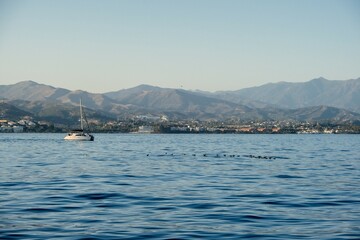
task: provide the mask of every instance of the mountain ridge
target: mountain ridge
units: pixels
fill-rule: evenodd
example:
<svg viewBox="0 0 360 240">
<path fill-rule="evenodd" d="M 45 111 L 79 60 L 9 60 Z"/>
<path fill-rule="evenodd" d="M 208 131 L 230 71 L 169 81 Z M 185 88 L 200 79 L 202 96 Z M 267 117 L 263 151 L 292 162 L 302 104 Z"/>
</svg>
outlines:
<svg viewBox="0 0 360 240">
<path fill-rule="evenodd" d="M 264 84 L 260 86 L 232 91 L 220 91 L 216 92 L 192 91 L 182 89 L 164 88 L 143 84 L 132 88 L 104 93 L 92 93 L 81 90 L 72 91 L 62 88 L 57 88 L 32 81 L 24 81 L 11 85 L 0 85 L 0 98 L 8 99 L 9 103 L 25 111 L 29 111 L 35 114 L 40 114 L 42 108 L 46 109 L 46 113 L 51 112 L 50 108 L 53 106 L 61 111 L 67 111 L 68 106 L 78 106 L 80 97 L 86 107 L 94 111 L 92 115 L 104 116 L 116 119 L 120 116 L 129 116 L 139 114 L 145 114 L 167 115 L 182 119 L 186 118 L 203 120 L 210 119 L 217 120 L 234 118 L 243 120 L 262 119 L 305 119 L 325 119 L 329 117 L 342 120 L 351 119 L 357 119 L 359 114 L 353 111 L 360 108 L 360 78 L 351 80 L 328 80 L 324 78 L 318 78 L 302 83 L 295 83 L 285 82 Z M 349 108 L 340 107 L 349 105 Z M 333 101 L 328 100 L 332 97 Z M 19 100 L 24 101 L 20 104 Z"/>
<path fill-rule="evenodd" d="M 324 105 L 346 109 L 360 113 L 360 78 L 347 80 L 330 80 L 320 77 L 306 82 L 294 83 L 288 82 L 270 83 L 255 87 L 240 89 L 241 90 L 215 92 L 218 97 L 224 99 L 234 99 L 252 101 L 258 101 L 276 106 L 282 108 L 299 108 Z"/>
</svg>

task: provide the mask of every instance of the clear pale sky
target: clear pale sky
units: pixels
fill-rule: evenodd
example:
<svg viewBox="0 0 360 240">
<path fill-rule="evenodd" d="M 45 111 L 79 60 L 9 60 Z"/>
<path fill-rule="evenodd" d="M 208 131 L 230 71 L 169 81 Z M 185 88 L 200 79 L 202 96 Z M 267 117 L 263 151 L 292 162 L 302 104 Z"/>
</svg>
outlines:
<svg viewBox="0 0 360 240">
<path fill-rule="evenodd" d="M 140 84 L 148 84 L 162 87 L 206 90 L 210 91 L 223 90 L 236 90 L 278 81 L 304 82 L 321 76 L 333 80 L 342 80 L 360 77 L 360 0 L 354 0 L 200 0 L 26 0 L 0 0 L 0 85 L 11 84 L 27 80 L 72 90 L 80 89 L 100 93 L 134 87 Z"/>
</svg>

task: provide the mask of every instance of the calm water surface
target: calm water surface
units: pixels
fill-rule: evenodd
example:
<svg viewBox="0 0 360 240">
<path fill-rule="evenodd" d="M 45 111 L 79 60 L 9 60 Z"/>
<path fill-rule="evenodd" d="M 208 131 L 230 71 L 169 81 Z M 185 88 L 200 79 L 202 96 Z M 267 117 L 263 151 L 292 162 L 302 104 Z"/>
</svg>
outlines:
<svg viewBox="0 0 360 240">
<path fill-rule="evenodd" d="M 360 135 L 170 135 L 96 134 L 94 142 L 68 142 L 63 140 L 63 134 L 0 134 L 0 239 L 242 239 L 360 239 Z"/>
</svg>

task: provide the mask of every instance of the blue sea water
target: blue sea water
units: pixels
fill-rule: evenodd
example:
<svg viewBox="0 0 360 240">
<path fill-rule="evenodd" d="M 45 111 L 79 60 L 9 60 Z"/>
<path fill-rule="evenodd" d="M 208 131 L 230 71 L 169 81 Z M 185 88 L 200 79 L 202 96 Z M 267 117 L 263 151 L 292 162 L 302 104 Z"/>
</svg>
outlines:
<svg viewBox="0 0 360 240">
<path fill-rule="evenodd" d="M 250 239 L 360 239 L 360 135 L 352 135 L 183 135 L 100 134 L 96 134 L 94 142 L 65 142 L 62 134 L 0 134 L 0 239 Z"/>
</svg>

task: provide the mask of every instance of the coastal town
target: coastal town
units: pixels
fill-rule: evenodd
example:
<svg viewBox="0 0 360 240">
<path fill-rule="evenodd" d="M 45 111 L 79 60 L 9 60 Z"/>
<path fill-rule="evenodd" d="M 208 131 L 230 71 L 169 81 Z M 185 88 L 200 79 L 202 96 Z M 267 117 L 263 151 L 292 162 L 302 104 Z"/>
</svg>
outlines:
<svg viewBox="0 0 360 240">
<path fill-rule="evenodd" d="M 350 124 L 346 123 L 318 122 L 314 121 L 310 122 L 304 122 L 291 120 L 285 121 L 256 121 L 244 122 L 232 120 L 224 121 L 173 120 L 168 120 L 166 116 L 133 116 L 135 117 L 104 122 L 97 120 L 89 120 L 90 128 L 92 132 L 105 133 L 180 133 L 197 134 L 201 133 L 214 134 L 360 134 L 360 123 L 355 123 Z M 16 121 L 4 119 L 0 119 L 0 133 L 25 133 L 29 132 L 46 133 L 61 133 L 66 132 L 70 129 L 78 127 L 74 124 L 57 124 L 46 121 L 38 121 L 30 117 L 25 117 Z"/>
</svg>

